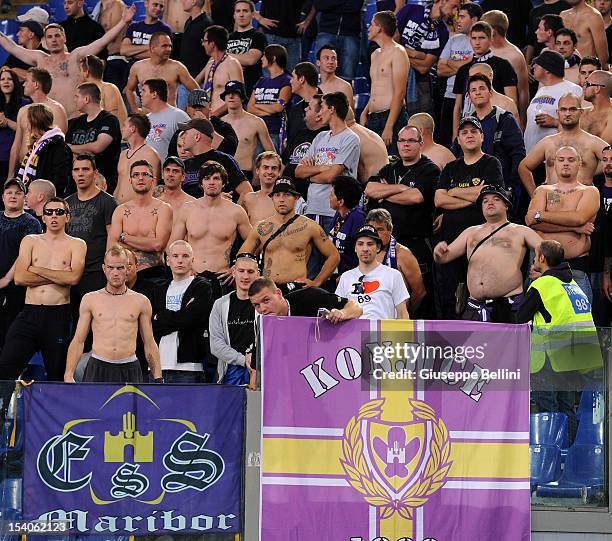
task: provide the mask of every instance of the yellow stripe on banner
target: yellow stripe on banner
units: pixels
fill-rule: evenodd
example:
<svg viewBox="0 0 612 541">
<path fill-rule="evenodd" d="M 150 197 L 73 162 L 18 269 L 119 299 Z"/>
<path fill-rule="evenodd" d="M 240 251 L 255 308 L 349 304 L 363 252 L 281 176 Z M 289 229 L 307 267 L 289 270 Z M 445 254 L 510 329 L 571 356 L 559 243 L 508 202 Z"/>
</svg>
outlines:
<svg viewBox="0 0 612 541">
<path fill-rule="evenodd" d="M 263 473 L 294 473 L 305 474 L 336 475 L 340 477 L 345 477 L 345 473 L 340 464 L 339 460 L 342 450 L 342 440 L 328 440 L 285 438 L 263 438 L 262 454 L 264 458 Z"/>
<path fill-rule="evenodd" d="M 449 472 L 449 478 L 465 477 L 474 478 L 527 478 L 530 474 L 529 455 L 527 451 L 528 443 L 503 443 L 481 442 L 476 443 L 458 442 L 452 442 L 452 455 L 453 463 Z"/>
<path fill-rule="evenodd" d="M 410 380 L 382 380 L 381 385 L 380 397 L 385 399 L 381 416 L 381 421 L 400 423 L 413 421 L 412 412 L 408 409 L 408 399 L 414 397 L 414 382 Z M 414 322 L 409 320 L 382 320 L 381 325 L 381 342 L 390 341 L 393 348 L 397 343 L 414 342 Z M 408 538 L 413 539 L 415 527 L 413 520 L 406 519 L 395 513 L 391 518 L 378 520 L 379 526 L 378 535 L 383 538 L 392 539 Z M 377 514 L 380 518 L 380 508 Z M 392 366 L 392 371 L 396 368 Z"/>
</svg>

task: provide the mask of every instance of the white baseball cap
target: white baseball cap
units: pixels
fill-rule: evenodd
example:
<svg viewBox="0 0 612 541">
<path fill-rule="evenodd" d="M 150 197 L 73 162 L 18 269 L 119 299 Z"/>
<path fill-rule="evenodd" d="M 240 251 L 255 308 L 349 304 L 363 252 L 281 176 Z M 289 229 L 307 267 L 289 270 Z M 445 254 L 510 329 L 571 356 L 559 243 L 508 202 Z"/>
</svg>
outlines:
<svg viewBox="0 0 612 541">
<path fill-rule="evenodd" d="M 49 23 L 49 13 L 42 8 L 38 7 L 33 7 L 22 15 L 16 17 L 18 21 L 22 22 L 30 20 L 38 22 L 44 26 Z"/>
</svg>

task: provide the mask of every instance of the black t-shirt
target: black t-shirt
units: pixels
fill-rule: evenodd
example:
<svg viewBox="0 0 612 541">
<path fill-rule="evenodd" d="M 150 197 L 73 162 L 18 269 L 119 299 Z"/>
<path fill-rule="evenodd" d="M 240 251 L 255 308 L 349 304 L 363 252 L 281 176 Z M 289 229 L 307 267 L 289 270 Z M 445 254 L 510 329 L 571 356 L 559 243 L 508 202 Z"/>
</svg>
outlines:
<svg viewBox="0 0 612 541">
<path fill-rule="evenodd" d="M 227 49 L 227 53 L 234 54 L 243 54 L 252 49 L 260 50 L 262 54 L 268 43 L 264 34 L 258 29 L 253 28 L 243 32 L 234 31 L 230 34 Z M 254 85 L 262 75 L 262 65 L 261 59 L 251 66 L 243 66 L 244 80 L 247 96 L 250 96 Z"/>
<path fill-rule="evenodd" d="M 538 44 L 535 33 L 542 16 L 550 14 L 560 15 L 561 12 L 570 8 L 569 4 L 564 0 L 559 0 L 552 4 L 542 4 L 533 8 L 530 12 L 528 20 L 528 44 L 534 46 L 534 57 L 538 55 L 544 47 L 544 44 Z"/>
<path fill-rule="evenodd" d="M 466 165 L 463 158 L 458 159 L 447 164 L 441 172 L 438 189 L 467 188 L 485 185 L 504 186 L 501 165 L 498 159 L 485 153 L 475 164 Z M 467 227 L 481 224 L 485 221 L 480 208 L 475 203 L 464 208 L 452 210 L 446 209 L 441 209 L 444 215 L 441 234 L 442 239 L 449 243 L 456 239 Z"/>
<path fill-rule="evenodd" d="M 227 154 L 212 149 L 207 152 L 190 158 L 185 161 L 185 170 L 186 174 L 183 186 L 196 184 L 200 184 L 199 177 L 199 172 L 200 168 L 206 161 L 213 160 L 218 162 L 226 169 L 228 176 L 228 181 L 224 188 L 225 192 L 234 191 L 234 201 L 237 201 L 239 195 L 235 189 L 244 181 L 247 180 L 233 157 Z"/>
<path fill-rule="evenodd" d="M 223 137 L 223 140 L 219 146 L 218 151 L 234 157 L 238 143 L 236 133 L 231 125 L 215 116 L 210 116 L 209 120 L 210 120 L 216 132 Z M 177 156 L 177 141 L 180 130 L 177 130 L 172 137 L 168 146 L 168 156 Z"/>
<path fill-rule="evenodd" d="M 104 110 L 102 110 L 93 121 L 88 122 L 86 114 L 80 116 L 69 121 L 68 130 L 66 136 L 66 143 L 76 145 L 82 145 L 96 141 L 99 135 L 103 134 L 110 135 L 112 139 L 111 143 L 100 153 L 96 155 L 96 165 L 101 174 L 105 177 L 108 187 L 108 191 L 112 193 L 117 183 L 118 174 L 117 170 L 121 149 L 121 131 L 119 122 L 116 116 Z"/>
<path fill-rule="evenodd" d="M 349 300 L 317 287 L 309 287 L 288 293 L 285 297 L 289 304 L 290 311 L 289 315 L 294 316 L 317 317 L 319 308 L 325 308 L 329 310 L 336 309 L 342 309 Z"/>
<path fill-rule="evenodd" d="M 612 58 L 612 24 L 610 24 L 606 29 L 606 36 L 608 45 L 609 59 Z"/>
<path fill-rule="evenodd" d="M 260 16 L 279 21 L 276 27 L 269 29 L 264 29 L 264 33 L 287 37 L 298 37 L 296 26 L 300 21 L 302 4 L 304 0 L 262 0 L 260 11 Z"/>
<path fill-rule="evenodd" d="M 76 18 L 70 17 L 59 24 L 64 28 L 66 36 L 66 46 L 69 52 L 79 47 L 88 45 L 105 35 L 105 30 L 101 25 L 86 14 L 84 16 Z M 106 58 L 107 54 L 106 47 L 99 56 Z"/>
<path fill-rule="evenodd" d="M 483 60 L 476 59 L 469 63 L 464 65 L 458 70 L 453 87 L 453 93 L 464 95 L 467 91 L 467 82 L 469 74 L 469 69 L 474 63 L 481 62 L 485 62 L 493 68 L 493 87 L 497 92 L 504 93 L 504 87 L 513 86 L 517 86 L 517 76 L 515 71 L 511 64 L 505 59 L 492 55 L 487 58 L 487 55 L 483 55 Z"/>
<path fill-rule="evenodd" d="M 4 277 L 15 262 L 18 256 L 20 243 L 24 237 L 30 234 L 38 234 L 43 231 L 37 219 L 26 212 L 17 217 L 11 218 L 7 217 L 4 212 L 0 212 L 0 255 L 0 278 Z"/>
<path fill-rule="evenodd" d="M 300 161 L 304 158 L 317 134 L 318 134 L 326 128 L 315 131 L 310 130 L 306 128 L 300 131 L 290 138 L 284 150 L 281 158 L 285 168 L 283 172 L 283 176 L 288 176 L 293 180 L 296 187 L 304 199 L 307 199 L 307 195 L 309 183 L 308 179 L 295 178 L 295 170 Z"/>
<path fill-rule="evenodd" d="M 368 206 L 371 209 L 378 208 L 384 208 L 390 212 L 393 220 L 393 232 L 396 239 L 403 244 L 413 237 L 428 238 L 432 235 L 432 220 L 434 208 L 434 197 L 440 175 L 440 169 L 429 158 L 423 156 L 415 165 L 405 166 L 400 160 L 389 164 L 382 168 L 378 175 L 371 177 L 370 181 L 378 182 L 383 178 L 390 184 L 401 184 L 418 189 L 425 201 L 419 204 L 403 205 L 386 201 L 380 202 L 371 199 Z"/>
<path fill-rule="evenodd" d="M 117 205 L 116 199 L 102 190 L 90 200 L 81 201 L 76 193 L 71 195 L 66 199 L 70 209 L 70 219 L 66 229 L 68 234 L 86 241 L 87 249 L 84 272 L 88 273 L 102 271 L 101 266 L 103 262 L 107 240 L 107 231 L 106 226 L 111 223 L 113 213 Z"/>
<path fill-rule="evenodd" d="M 236 293 L 232 292 L 230 296 L 228 316 L 227 322 L 229 335 L 229 342 L 231 347 L 240 353 L 244 354 L 249 347 L 254 345 L 255 340 L 254 331 L 254 325 L 255 311 L 253 306 L 249 299 L 244 300 L 238 299 Z"/>
<path fill-rule="evenodd" d="M 186 21 L 182 37 L 179 59 L 187 68 L 187 69 L 194 79 L 204 68 L 209 58 L 205 53 L 202 42 L 206 28 L 213 25 L 213 21 L 204 11 L 193 20 L 190 16 Z"/>
</svg>

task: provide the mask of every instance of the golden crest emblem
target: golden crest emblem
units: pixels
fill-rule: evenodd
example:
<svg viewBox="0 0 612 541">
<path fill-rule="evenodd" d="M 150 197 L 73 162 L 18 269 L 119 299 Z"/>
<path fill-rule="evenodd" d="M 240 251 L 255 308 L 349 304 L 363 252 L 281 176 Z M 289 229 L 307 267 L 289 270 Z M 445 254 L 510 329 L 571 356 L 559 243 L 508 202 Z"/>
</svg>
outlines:
<svg viewBox="0 0 612 541">
<path fill-rule="evenodd" d="M 407 399 L 414 421 L 406 423 L 392 423 L 380 420 L 385 399 L 377 399 L 368 402 L 359 409 L 358 415 L 351 418 L 345 428 L 340 461 L 350 485 L 361 494 L 366 502 L 381 509 L 380 519 L 390 518 L 395 513 L 406 519 L 412 519 L 413 510 L 424 505 L 433 494 L 443 486 L 451 466 L 451 444 L 448 431 L 442 419 L 437 417 L 434 410 L 424 402 L 414 399 Z"/>
</svg>

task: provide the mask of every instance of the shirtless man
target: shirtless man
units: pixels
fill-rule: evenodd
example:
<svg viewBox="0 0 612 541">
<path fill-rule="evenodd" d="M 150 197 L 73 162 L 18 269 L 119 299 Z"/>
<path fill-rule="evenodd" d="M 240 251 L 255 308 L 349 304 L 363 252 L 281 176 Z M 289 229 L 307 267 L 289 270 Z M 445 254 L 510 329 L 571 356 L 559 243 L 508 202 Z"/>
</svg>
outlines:
<svg viewBox="0 0 612 541">
<path fill-rule="evenodd" d="M 375 15 L 368 29 L 368 39 L 380 46 L 371 54 L 370 76 L 372 80 L 370 98 L 360 117 L 360 123 L 368 128 L 380 134 L 390 153 L 397 156 L 397 139 L 399 131 L 406 124 L 407 116 L 404 104 L 408 74 L 410 64 L 405 47 L 394 41 L 393 37 L 397 31 L 397 21 L 394 13 L 389 11 L 382 11 Z"/>
<path fill-rule="evenodd" d="M 169 243 L 179 240 L 185 240 L 192 246 L 194 253 L 193 269 L 197 274 L 206 271 L 218 273 L 221 280 L 230 274 L 230 253 L 237 233 L 245 240 L 252 229 L 244 209 L 223 196 L 223 189 L 228 179 L 226 170 L 219 162 L 209 161 L 203 164 L 198 174 L 204 191 L 203 197 L 184 204 L 176 214 Z"/>
<path fill-rule="evenodd" d="M 421 133 L 423 140 L 423 144 L 421 149 L 421 153 L 432 161 L 442 170 L 446 164 L 456 159 L 450 150 L 444 146 L 434 142 L 433 137 L 435 126 L 435 120 L 427 113 L 416 113 L 409 118 L 407 125 L 417 127 Z M 482 65 L 487 65 L 483 63 Z"/>
<path fill-rule="evenodd" d="M 104 71 L 104 61 L 94 55 L 91 55 L 80 58 L 80 72 L 79 83 L 85 83 L 87 82 L 96 84 L 100 90 L 101 94 L 101 107 L 118 118 L 120 125 L 124 123 L 127 118 L 127 110 L 120 91 L 115 84 L 103 81 Z"/>
<path fill-rule="evenodd" d="M 156 196 L 161 200 L 169 204 L 173 210 L 173 215 L 177 214 L 181 206 L 188 201 L 195 201 L 194 197 L 184 192 L 182 188 L 182 183 L 185 177 L 185 169 L 184 162 L 179 158 L 175 156 L 168 156 L 164 162 L 162 171 L 164 184 L 159 186 L 161 189 Z"/>
<path fill-rule="evenodd" d="M 0 373 L 3 379 L 16 380 L 37 350 L 42 352 L 49 381 L 62 381 L 71 326 L 70 287 L 78 283 L 83 273 L 87 247 L 84 241 L 66 234 L 65 227 L 70 218 L 68 205 L 62 198 L 53 197 L 44 205 L 43 221 L 47 228 L 44 234 L 28 235 L 22 240 L 15 266 L 14 282 L 20 286 L 27 286 L 24 307 L 9 328 L 0 358 Z"/>
<path fill-rule="evenodd" d="M 280 157 L 275 151 L 269 151 L 261 153 L 257 158 L 255 165 L 255 172 L 260 182 L 260 190 L 256 192 L 251 192 L 244 195 L 243 204 L 252 226 L 254 226 L 262 220 L 271 216 L 275 213 L 275 208 L 270 195 L 277 179 L 279 178 L 282 167 L 282 162 Z"/>
<path fill-rule="evenodd" d="M 53 113 L 54 120 L 54 124 L 65 133 L 67 131 L 68 121 L 66 111 L 62 104 L 48 97 L 48 95 L 52 87 L 52 81 L 50 73 L 46 70 L 41 68 L 30 68 L 26 73 L 24 84 L 24 95 L 30 98 L 34 104 L 42 103 L 48 106 Z M 8 178 L 13 177 L 17 167 L 27 152 L 30 139 L 30 127 L 27 121 L 27 111 L 28 105 L 19 109 L 16 121 L 17 127 L 14 140 L 11 148 L 9 162 Z"/>
<path fill-rule="evenodd" d="M 360 143 L 360 152 L 357 173 L 357 178 L 364 184 L 383 167 L 389 163 L 389 153 L 383 140 L 380 135 L 368 128 L 357 123 L 352 109 L 349 109 L 346 120 L 347 126 L 359 137 Z"/>
<path fill-rule="evenodd" d="M 119 204 L 124 203 L 134 197 L 134 192 L 132 188 L 130 177 L 130 170 L 133 163 L 144 160 L 153 165 L 155 183 L 160 177 L 160 159 L 156 150 L 147 144 L 145 140 L 151 128 L 149 118 L 144 113 L 131 113 L 123 124 L 122 129 L 122 140 L 128 144 L 129 148 L 121 152 L 118 164 L 118 179 L 117 186 L 113 195 Z"/>
<path fill-rule="evenodd" d="M 128 9 L 124 9 L 121 20 L 101 38 L 86 46 L 76 48 L 70 53 L 65 49 L 66 39 L 64 28 L 57 24 L 46 25 L 44 37 L 48 53 L 38 50 L 28 50 L 16 44 L 4 34 L 0 32 L 0 46 L 24 62 L 33 66 L 46 69 L 51 75 L 54 83 L 49 96 L 62 103 L 69 118 L 75 110 L 75 106 L 73 98 L 75 89 L 78 83 L 79 73 L 79 60 L 84 56 L 98 54 L 123 31 L 126 26 L 132 19 L 137 8 L 133 5 Z"/>
<path fill-rule="evenodd" d="M 191 76 L 184 65 L 180 62 L 170 58 L 172 51 L 172 39 L 166 32 L 155 32 L 151 37 L 149 44 L 150 58 L 139 60 L 131 67 L 127 84 L 125 90 L 126 97 L 131 110 L 135 112 L 138 108 L 136 92 L 137 88 L 149 79 L 158 78 L 166 80 L 168 87 L 168 96 L 167 103 L 172 106 L 176 106 L 177 85 L 182 84 L 190 91 L 200 86 Z"/>
<path fill-rule="evenodd" d="M 331 92 L 340 91 L 347 95 L 351 107 L 353 107 L 353 95 L 352 86 L 346 81 L 335 74 L 338 67 L 337 49 L 330 44 L 325 44 L 317 51 L 316 58 L 316 64 L 320 72 L 320 80 L 319 87 L 323 94 Z"/>
<path fill-rule="evenodd" d="M 498 92 L 492 87 L 491 92 L 491 102 L 493 106 L 496 106 L 512 113 L 515 117 L 519 125 L 523 126 L 515 101 L 507 96 Z M 488 64 L 484 62 L 472 64 L 469 69 L 469 76 L 481 73 L 485 75 L 493 82 L 493 68 Z"/>
<path fill-rule="evenodd" d="M 584 100 L 593 104 L 593 107 L 584 111 L 579 126 L 587 132 L 604 140 L 610 145 L 612 142 L 612 106 L 610 100 L 612 93 L 612 75 L 607 71 L 597 70 L 587 77 L 587 81 L 584 86 L 584 92 L 583 96 Z"/>
<path fill-rule="evenodd" d="M 544 240 L 555 240 L 561 243 L 565 251 L 565 256 L 572 267 L 573 277 L 586 295 L 592 300 L 592 294 L 588 276 L 588 257 L 591 245 L 590 236 L 594 229 L 593 223 L 600 206 L 599 190 L 593 186 L 586 186 L 579 181 L 579 173 L 581 166 L 581 156 L 577 149 L 572 146 L 563 146 L 556 151 L 554 165 L 558 182 L 541 186 L 536 189 L 528 209 L 525 220 L 527 225 L 538 232 Z"/>
<path fill-rule="evenodd" d="M 139 330 L 144 343 L 145 356 L 155 383 L 163 383 L 160 361 L 160 354 L 152 332 L 152 308 L 150 302 L 144 295 L 130 290 L 126 284 L 127 277 L 128 255 L 120 245 L 113 245 L 106 253 L 102 267 L 107 280 L 106 286 L 102 289 L 88 293 L 82 299 L 79 310 L 79 319 L 74 338 L 69 346 L 63 380 L 67 383 L 74 383 L 74 372 L 83 352 L 85 341 L 91 329 L 93 336 L 92 354 L 85 370 L 83 382 L 126 383 L 139 383 L 144 382 L 142 371 L 136 355 L 136 341 Z"/>
<path fill-rule="evenodd" d="M 581 99 L 572 94 L 567 94 L 560 98 L 558 103 L 559 133 L 545 137 L 535 145 L 519 165 L 518 171 L 522 182 L 529 194 L 533 195 L 535 188 L 532 172 L 544 161 L 546 166 L 546 184 L 555 184 L 558 180 L 556 176 L 555 156 L 559 148 L 570 145 L 577 149 L 581 157 L 578 179 L 582 184 L 593 185 L 593 176 L 602 172 L 603 168 L 601 161 L 603 148 L 607 146 L 607 142 L 585 131 L 579 127 L 582 113 L 581 104 Z"/>
<path fill-rule="evenodd" d="M 470 296 L 462 319 L 476 321 L 485 321 L 497 323 L 513 323 L 523 295 L 523 279 L 521 268 L 527 249 L 535 250 L 541 242 L 539 235 L 527 227 L 508 222 L 507 212 L 512 205 L 504 190 L 493 186 L 486 186 L 481 192 L 477 200 L 486 221 L 483 225 L 472 226 L 463 231 L 450 245 L 443 241 L 437 244 L 434 250 L 434 260 L 438 263 L 447 263 L 462 256 L 468 256 L 467 284 Z M 491 236 L 475 250 L 477 244 L 489 236 Z"/>
<path fill-rule="evenodd" d="M 602 64 L 603 69 L 607 69 L 608 57 L 608 48 L 603 19 L 599 11 L 587 4 L 585 0 L 566 0 L 571 8 L 560 13 L 565 27 L 574 30 L 578 39 L 577 49 L 582 57 L 587 56 L 596 56 Z"/>
<path fill-rule="evenodd" d="M 505 59 L 511 64 L 517 75 L 518 81 L 518 106 L 520 113 L 520 120 L 519 124 L 524 128 L 526 121 L 526 111 L 529 104 L 529 75 L 524 55 L 518 47 L 507 40 L 506 35 L 509 24 L 508 16 L 500 10 L 492 10 L 485 13 L 481 19 L 491 25 L 492 29 L 491 49 L 494 55 Z"/>
<path fill-rule="evenodd" d="M 285 291 L 295 288 L 295 283 L 318 287 L 326 281 L 340 262 L 340 255 L 326 233 L 316 222 L 302 215 L 296 217 L 295 206 L 299 193 L 288 178 L 278 178 L 270 195 L 275 207 L 275 214 L 261 222 L 252 230 L 239 252 L 256 253 L 276 231 L 290 220 L 291 224 L 267 245 L 264 257 L 262 277 L 271 279 Z M 308 279 L 307 262 L 314 245 L 323 255 L 325 261 L 319 273 L 313 281 Z"/>
<path fill-rule="evenodd" d="M 130 165 L 130 180 L 135 196 L 127 202 L 119 205 L 114 211 L 107 241 L 107 249 L 117 242 L 135 252 L 138 262 L 138 271 L 158 266 L 163 264 L 162 254 L 168 242 L 172 226 L 172 206 L 152 196 L 155 179 L 153 166 L 145 160 L 138 160 Z"/>
<path fill-rule="evenodd" d="M 214 25 L 207 28 L 204 35 L 203 44 L 206 53 L 210 58 L 203 70 L 197 75 L 196 80 L 208 94 L 210 106 L 210 115 L 220 117 L 227 112 L 227 107 L 221 96 L 225 89 L 226 83 L 232 80 L 238 80 L 244 82 L 243 68 L 238 60 L 226 52 L 229 35 L 226 29 L 218 25 Z"/>
<path fill-rule="evenodd" d="M 247 101 L 244 83 L 237 80 L 226 83 L 224 92 L 220 96 L 227 106 L 228 114 L 221 119 L 230 124 L 238 137 L 238 146 L 235 154 L 235 158 L 244 174 L 249 180 L 253 180 L 253 163 L 258 141 L 265 151 L 274 151 L 275 147 L 270 137 L 267 126 L 263 119 L 244 110 L 243 103 Z"/>
<path fill-rule="evenodd" d="M 164 15 L 165 21 L 172 29 L 174 33 L 183 33 L 185 24 L 190 14 L 184 10 L 184 3 L 180 0 L 166 0 L 166 5 Z"/>
<path fill-rule="evenodd" d="M 99 18 L 99 22 L 107 33 L 121 20 L 122 14 L 126 6 L 122 0 L 101 0 Z M 122 30 L 106 47 L 108 54 L 107 62 L 110 63 L 117 60 L 126 64 L 125 59 L 120 58 L 120 53 L 121 43 L 125 34 Z"/>
</svg>

